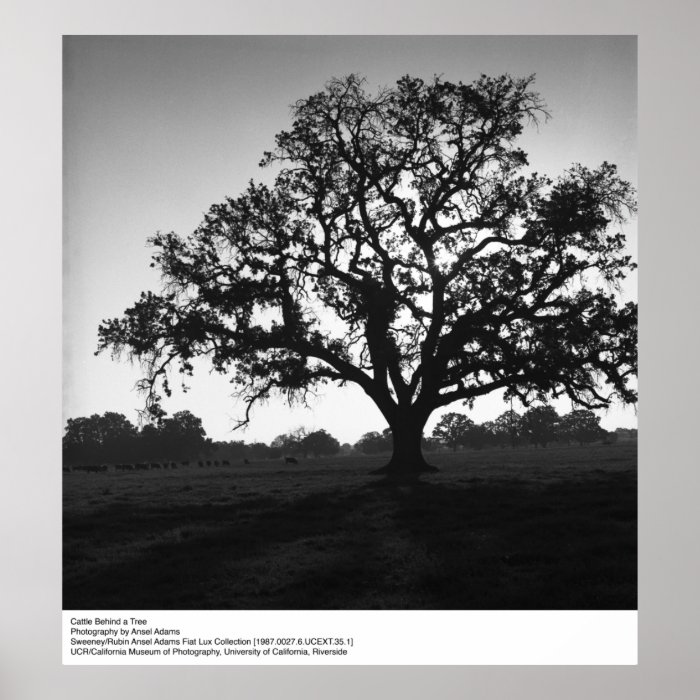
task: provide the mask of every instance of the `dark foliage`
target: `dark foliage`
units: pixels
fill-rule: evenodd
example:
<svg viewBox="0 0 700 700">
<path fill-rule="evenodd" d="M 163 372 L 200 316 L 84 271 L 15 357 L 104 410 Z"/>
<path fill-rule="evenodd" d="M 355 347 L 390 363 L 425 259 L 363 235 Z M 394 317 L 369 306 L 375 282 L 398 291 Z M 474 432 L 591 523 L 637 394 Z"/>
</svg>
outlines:
<svg viewBox="0 0 700 700">
<path fill-rule="evenodd" d="M 567 440 L 576 441 L 582 444 L 604 439 L 610 440 L 607 433 L 600 425 L 600 420 L 593 411 L 582 409 L 572 411 L 561 418 L 559 425 L 559 432 L 560 438 Z"/>
<path fill-rule="evenodd" d="M 210 443 L 207 438 L 201 420 L 188 411 L 181 411 L 168 418 L 163 418 L 158 424 L 145 424 L 140 431 L 121 414 L 107 412 L 102 416 L 96 415 L 68 420 L 63 441 L 63 460 L 65 464 L 75 464 L 95 462 L 115 463 L 136 460 L 188 460 L 206 451 Z"/>
<path fill-rule="evenodd" d="M 530 408 L 522 417 L 521 422 L 521 432 L 531 444 L 545 446 L 559 437 L 560 418 L 555 409 L 550 406 L 544 405 Z"/>
<path fill-rule="evenodd" d="M 68 419 L 63 440 L 63 464 L 93 463 L 110 460 L 119 461 L 130 461 L 137 453 L 138 430 L 124 415 L 113 412 L 107 412 L 102 415 L 94 414 L 89 417 L 80 417 L 73 419 Z"/>
</svg>

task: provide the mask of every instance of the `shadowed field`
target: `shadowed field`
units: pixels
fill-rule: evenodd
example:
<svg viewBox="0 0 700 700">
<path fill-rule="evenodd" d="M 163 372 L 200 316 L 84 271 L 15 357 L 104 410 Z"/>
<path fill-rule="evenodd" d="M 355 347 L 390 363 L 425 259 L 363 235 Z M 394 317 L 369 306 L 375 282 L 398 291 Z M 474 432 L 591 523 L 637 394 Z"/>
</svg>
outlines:
<svg viewBox="0 0 700 700">
<path fill-rule="evenodd" d="M 184 467 L 171 471 L 83 473 L 64 473 L 64 572 L 63 609 L 637 609 L 637 514 L 636 441 L 612 445 L 483 450 L 428 456 L 442 470 L 411 486 L 386 486 L 366 474 L 386 459 L 357 457 L 301 460 L 299 466 L 268 462 L 210 468 Z"/>
</svg>

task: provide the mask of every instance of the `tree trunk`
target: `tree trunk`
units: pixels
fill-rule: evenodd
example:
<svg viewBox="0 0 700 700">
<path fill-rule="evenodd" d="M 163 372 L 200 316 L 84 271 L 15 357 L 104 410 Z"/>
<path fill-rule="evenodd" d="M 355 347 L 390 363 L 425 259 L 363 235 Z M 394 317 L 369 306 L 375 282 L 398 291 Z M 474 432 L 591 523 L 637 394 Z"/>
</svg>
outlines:
<svg viewBox="0 0 700 700">
<path fill-rule="evenodd" d="M 419 474 L 438 471 L 436 467 L 429 465 L 425 460 L 422 453 L 421 443 L 423 430 L 426 420 L 404 414 L 391 425 L 393 441 L 393 452 L 390 461 L 383 467 L 372 472 L 372 474 L 384 474 L 393 480 L 415 480 Z"/>
</svg>

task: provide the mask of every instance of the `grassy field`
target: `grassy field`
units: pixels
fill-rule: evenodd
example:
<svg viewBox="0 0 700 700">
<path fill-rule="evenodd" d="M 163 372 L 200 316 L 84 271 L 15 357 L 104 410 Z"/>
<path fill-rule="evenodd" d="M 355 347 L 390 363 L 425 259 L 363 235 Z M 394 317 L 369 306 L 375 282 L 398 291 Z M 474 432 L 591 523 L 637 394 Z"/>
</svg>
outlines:
<svg viewBox="0 0 700 700">
<path fill-rule="evenodd" d="M 441 469 L 414 485 L 386 486 L 366 474 L 387 458 L 337 458 L 300 461 L 299 466 L 268 462 L 212 468 L 191 466 L 169 471 L 85 473 L 64 473 L 64 609 L 635 609 L 637 605 L 637 518 L 636 443 L 485 450 L 432 455 L 429 460 Z"/>
</svg>

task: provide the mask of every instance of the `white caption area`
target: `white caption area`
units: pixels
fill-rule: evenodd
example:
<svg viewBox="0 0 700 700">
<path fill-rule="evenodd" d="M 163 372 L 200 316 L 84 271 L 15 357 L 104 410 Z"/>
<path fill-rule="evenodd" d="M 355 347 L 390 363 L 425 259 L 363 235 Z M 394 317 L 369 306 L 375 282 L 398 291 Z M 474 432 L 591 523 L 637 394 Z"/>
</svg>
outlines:
<svg viewBox="0 0 700 700">
<path fill-rule="evenodd" d="M 497 665 L 633 665 L 637 663 L 637 611 L 118 611 L 62 611 L 64 665 L 266 665 Z"/>
</svg>

